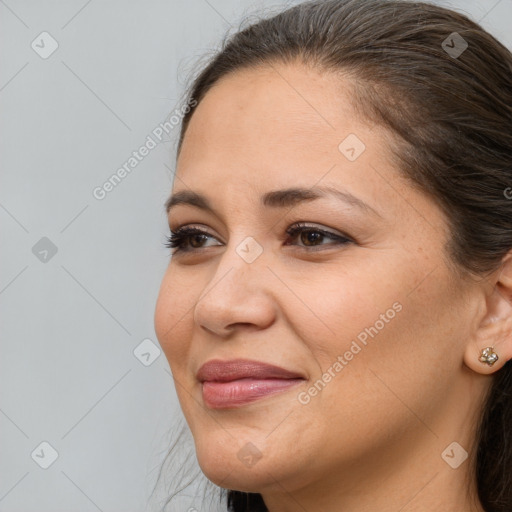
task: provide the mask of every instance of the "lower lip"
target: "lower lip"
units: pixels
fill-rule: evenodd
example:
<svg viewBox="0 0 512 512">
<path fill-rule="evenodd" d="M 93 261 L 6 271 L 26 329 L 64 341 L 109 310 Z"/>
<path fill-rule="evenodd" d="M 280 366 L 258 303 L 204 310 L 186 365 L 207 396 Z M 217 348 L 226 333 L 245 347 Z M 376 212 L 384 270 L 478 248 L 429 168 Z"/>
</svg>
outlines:
<svg viewBox="0 0 512 512">
<path fill-rule="evenodd" d="M 214 409 L 239 407 L 265 397 L 285 391 L 304 381 L 303 379 L 241 379 L 227 382 L 205 381 L 202 385 L 202 393 L 204 402 L 207 407 Z"/>
</svg>

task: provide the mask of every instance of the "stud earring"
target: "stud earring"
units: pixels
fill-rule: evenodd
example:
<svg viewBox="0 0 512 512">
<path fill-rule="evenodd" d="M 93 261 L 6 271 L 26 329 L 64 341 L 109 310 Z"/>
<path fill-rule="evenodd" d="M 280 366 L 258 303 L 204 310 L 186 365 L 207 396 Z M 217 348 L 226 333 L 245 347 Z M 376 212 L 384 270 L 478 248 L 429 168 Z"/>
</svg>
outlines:
<svg viewBox="0 0 512 512">
<path fill-rule="evenodd" d="M 479 359 L 480 362 L 487 364 L 490 366 L 494 365 L 495 362 L 499 359 L 498 354 L 493 351 L 493 347 L 487 347 L 483 349 L 482 350 Z"/>
</svg>

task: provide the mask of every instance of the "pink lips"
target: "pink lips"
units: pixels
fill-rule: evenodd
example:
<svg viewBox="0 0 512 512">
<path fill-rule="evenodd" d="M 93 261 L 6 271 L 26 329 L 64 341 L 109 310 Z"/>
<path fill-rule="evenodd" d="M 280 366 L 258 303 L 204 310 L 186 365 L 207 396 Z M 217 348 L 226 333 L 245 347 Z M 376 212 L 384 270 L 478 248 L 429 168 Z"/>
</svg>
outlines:
<svg viewBox="0 0 512 512">
<path fill-rule="evenodd" d="M 209 407 L 215 409 L 239 407 L 264 397 L 284 391 L 304 381 L 304 377 L 300 374 L 272 365 L 255 361 L 240 359 L 227 361 L 212 360 L 202 365 L 197 374 L 197 378 L 202 384 L 202 393 L 205 404 Z"/>
</svg>

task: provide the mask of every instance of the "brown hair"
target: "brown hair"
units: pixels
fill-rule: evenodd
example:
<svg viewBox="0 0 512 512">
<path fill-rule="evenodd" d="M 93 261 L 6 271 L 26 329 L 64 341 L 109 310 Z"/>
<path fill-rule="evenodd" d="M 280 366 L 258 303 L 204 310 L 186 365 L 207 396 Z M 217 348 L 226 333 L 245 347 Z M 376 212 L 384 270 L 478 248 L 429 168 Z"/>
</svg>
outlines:
<svg viewBox="0 0 512 512">
<path fill-rule="evenodd" d="M 358 84 L 354 89 L 354 105 L 363 116 L 388 128 L 393 137 L 392 152 L 400 170 L 410 183 L 424 191 L 442 208 L 450 225 L 451 235 L 446 252 L 450 264 L 461 277 L 474 276 L 481 278 L 499 267 L 502 259 L 512 247 L 512 194 L 505 193 L 512 184 L 512 53 L 477 24 L 461 14 L 432 4 L 399 0 L 322 0 L 305 2 L 241 30 L 225 40 L 221 49 L 195 79 L 189 90 L 187 102 L 196 104 L 184 117 L 178 144 L 178 155 L 190 120 L 197 106 L 215 83 L 230 73 L 246 68 L 277 63 L 300 62 L 322 71 L 347 73 Z M 512 367 L 509 361 L 495 376 L 476 434 L 477 453 L 473 467 L 480 501 L 487 512 L 510 512 L 512 508 L 512 444 L 509 438 L 512 432 Z M 227 509 L 234 512 L 267 510 L 259 494 L 227 491 Z"/>
</svg>

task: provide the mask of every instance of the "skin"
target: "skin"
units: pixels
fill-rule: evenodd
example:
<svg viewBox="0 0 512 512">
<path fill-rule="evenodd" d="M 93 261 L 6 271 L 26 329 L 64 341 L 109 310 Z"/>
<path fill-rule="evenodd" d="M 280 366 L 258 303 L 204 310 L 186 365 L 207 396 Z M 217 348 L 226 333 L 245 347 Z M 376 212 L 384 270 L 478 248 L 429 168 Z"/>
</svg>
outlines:
<svg viewBox="0 0 512 512">
<path fill-rule="evenodd" d="M 473 443 L 476 421 L 494 373 L 512 356 L 512 259 L 507 255 L 501 268 L 486 278 L 456 276 L 443 250 L 449 234 L 445 216 L 431 199 L 402 179 L 389 153 L 390 135 L 385 129 L 363 121 L 352 108 L 350 79 L 307 68 L 298 63 L 273 65 L 228 74 L 208 92 L 193 115 L 179 155 L 172 193 L 189 189 L 208 196 L 216 214 L 188 205 L 176 205 L 168 215 L 171 229 L 190 224 L 209 232 L 194 252 L 175 252 L 164 276 L 155 312 L 155 329 L 174 376 L 179 401 L 194 438 L 198 461 L 207 478 L 224 488 L 261 493 L 270 512 L 307 511 L 481 511 L 470 466 L 475 453 Z M 238 408 L 215 410 L 206 408 L 195 372 L 208 360 L 240 357 L 274 364 L 302 373 L 306 380 L 296 387 Z M 323 184 L 348 191 L 378 211 L 377 215 L 330 197 L 283 208 L 262 207 L 259 196 L 268 191 L 295 186 L 311 187 Z M 305 405 L 298 400 L 351 346 L 352 341 L 397 303 L 402 307 L 355 356 Z M 307 235 L 288 237 L 284 231 L 298 220 L 355 240 L 342 246 L 327 236 L 309 245 Z M 348 134 L 355 134 L 367 147 L 354 162 L 347 159 L 338 147 Z M 454 470 L 440 455 L 455 440 L 470 456 Z M 251 264 L 238 255 L 235 249 L 250 235 L 264 250 Z M 493 345 L 501 358 L 492 368 L 478 361 L 481 348 Z M 244 464 L 236 454 L 251 442 L 261 457 L 251 466 Z M 452 459 L 459 460 L 462 452 L 455 448 Z"/>
</svg>

